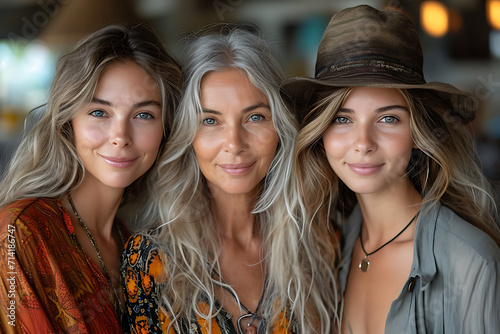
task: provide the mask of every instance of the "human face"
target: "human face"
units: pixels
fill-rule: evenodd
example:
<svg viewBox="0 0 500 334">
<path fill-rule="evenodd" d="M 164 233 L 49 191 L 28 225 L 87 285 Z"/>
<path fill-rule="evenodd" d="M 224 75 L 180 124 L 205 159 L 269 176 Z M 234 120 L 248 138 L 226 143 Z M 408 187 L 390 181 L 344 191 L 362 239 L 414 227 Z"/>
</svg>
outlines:
<svg viewBox="0 0 500 334">
<path fill-rule="evenodd" d="M 202 123 L 193 142 L 193 146 L 198 162 L 201 171 L 205 177 L 212 192 L 217 188 L 228 194 L 253 194 L 259 189 L 259 185 L 266 175 L 274 157 L 278 143 L 278 138 L 272 120 L 272 116 L 267 97 L 253 85 L 242 71 L 233 69 L 222 71 L 215 71 L 207 73 L 202 80 L 200 98 L 203 111 Z"/>
<path fill-rule="evenodd" d="M 112 188 L 123 188 L 127 187 L 147 171 L 155 161 L 163 135 L 162 109 L 160 103 L 160 96 L 157 86 L 144 70 L 132 61 L 116 62 L 103 72 L 99 79 L 94 96 L 91 102 L 80 109 L 72 121 L 75 139 L 76 150 L 83 163 L 86 172 L 84 182 L 94 181 Z"/>
<path fill-rule="evenodd" d="M 410 132 L 410 114 L 404 98 L 396 89 L 359 87 L 352 90 L 335 116 L 334 120 L 323 136 L 324 146 L 329 163 L 336 174 L 351 190 L 358 194 L 373 194 L 396 187 L 409 181 L 406 171 L 414 144 Z"/>
</svg>

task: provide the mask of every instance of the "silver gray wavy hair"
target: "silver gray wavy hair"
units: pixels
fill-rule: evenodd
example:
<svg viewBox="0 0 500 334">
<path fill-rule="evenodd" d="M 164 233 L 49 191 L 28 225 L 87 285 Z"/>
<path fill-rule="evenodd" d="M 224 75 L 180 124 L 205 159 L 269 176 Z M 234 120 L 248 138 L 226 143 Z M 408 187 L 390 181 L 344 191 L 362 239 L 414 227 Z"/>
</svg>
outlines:
<svg viewBox="0 0 500 334">
<path fill-rule="evenodd" d="M 192 320 L 194 314 L 208 319 L 214 317 L 219 311 L 215 306 L 215 288 L 225 284 L 213 277 L 213 270 L 219 271 L 220 239 L 211 203 L 211 196 L 197 162 L 192 145 L 195 135 L 201 124 L 200 86 L 203 76 L 212 71 L 235 69 L 243 71 L 249 79 L 268 99 L 279 141 L 275 157 L 265 178 L 262 182 L 259 197 L 253 211 L 260 225 L 263 242 L 263 262 L 268 274 L 268 287 L 263 304 L 263 314 L 269 324 L 276 323 L 281 312 L 287 311 L 292 323 L 302 333 L 329 333 L 336 313 L 336 288 L 332 266 L 327 258 L 333 251 L 320 254 L 330 248 L 329 241 L 317 235 L 314 228 L 306 227 L 295 219 L 285 195 L 296 196 L 292 155 L 297 134 L 297 122 L 281 99 L 279 91 L 283 76 L 280 65 L 272 54 L 270 46 L 256 34 L 240 27 L 225 26 L 216 32 L 207 33 L 194 39 L 187 50 L 187 63 L 184 68 L 186 81 L 185 88 L 173 125 L 171 138 L 155 172 L 156 182 L 153 189 L 156 197 L 145 210 L 145 222 L 140 229 L 149 229 L 149 235 L 160 247 L 166 258 L 165 273 L 169 279 L 166 287 L 162 291 L 162 305 L 173 320 L 171 324 L 178 332 L 181 328 L 178 319 Z M 209 314 L 198 307 L 199 300 L 208 300 Z"/>
</svg>

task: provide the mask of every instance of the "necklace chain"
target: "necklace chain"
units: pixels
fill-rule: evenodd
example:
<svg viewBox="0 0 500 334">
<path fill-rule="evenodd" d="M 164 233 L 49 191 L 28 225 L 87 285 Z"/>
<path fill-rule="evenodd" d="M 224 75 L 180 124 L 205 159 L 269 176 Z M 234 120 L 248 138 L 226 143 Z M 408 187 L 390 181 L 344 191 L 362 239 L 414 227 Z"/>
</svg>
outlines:
<svg viewBox="0 0 500 334">
<path fill-rule="evenodd" d="M 241 329 L 240 322 L 242 318 L 249 317 L 250 315 L 251 319 L 250 322 L 248 326 L 252 325 L 253 321 L 257 318 L 261 319 L 261 321 L 265 321 L 260 317 L 258 316 L 258 312 L 262 304 L 267 286 L 268 281 L 266 277 L 266 279 L 264 282 L 264 287 L 257 306 L 255 312 L 251 312 L 239 299 L 233 291 L 224 285 L 222 285 L 223 288 L 228 291 L 231 295 L 238 303 L 247 313 L 239 317 L 237 321 L 238 329 L 240 333 L 243 333 L 243 330 Z"/>
<path fill-rule="evenodd" d="M 71 194 L 68 194 L 67 197 L 71 207 L 78 221 L 88 237 L 96 253 L 102 267 L 105 277 L 108 281 L 112 292 L 118 304 L 119 311 L 121 312 L 122 306 L 119 297 L 113 284 L 110 276 L 107 270 L 100 252 L 97 244 L 92 234 L 78 213 L 76 209 L 72 199 Z M 118 227 L 118 232 L 123 246 L 124 243 L 123 235 Z"/>
<path fill-rule="evenodd" d="M 245 311 L 249 314 L 257 314 L 257 313 L 261 306 L 265 293 L 267 285 L 267 278 L 265 282 L 264 281 L 264 286 L 263 291 L 260 298 L 257 306 L 255 312 L 251 312 L 236 296 L 234 292 L 226 287 L 227 286 L 223 286 L 233 297 Z"/>
<path fill-rule="evenodd" d="M 368 270 L 370 263 L 368 260 L 368 257 L 373 254 L 377 252 L 400 236 L 412 223 L 418 215 L 418 211 L 417 213 L 403 229 L 394 237 L 375 250 L 375 251 L 368 253 L 366 251 L 363 244 L 362 233 L 362 229 L 361 229 L 359 234 L 361 247 L 365 255 L 364 259 L 362 259 L 359 265 L 359 267 L 364 273 Z"/>
</svg>

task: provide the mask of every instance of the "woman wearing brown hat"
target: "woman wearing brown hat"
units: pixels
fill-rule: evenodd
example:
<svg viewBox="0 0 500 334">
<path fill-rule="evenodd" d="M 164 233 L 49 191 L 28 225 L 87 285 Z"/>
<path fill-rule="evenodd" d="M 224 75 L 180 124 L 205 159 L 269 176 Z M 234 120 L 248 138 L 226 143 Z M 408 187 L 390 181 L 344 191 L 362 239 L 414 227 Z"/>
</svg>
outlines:
<svg viewBox="0 0 500 334">
<path fill-rule="evenodd" d="M 498 308 L 500 304 L 500 240 L 496 210 L 488 184 L 477 163 L 473 141 L 465 125 L 475 117 L 477 102 L 475 98 L 447 84 L 435 82 L 427 83 L 422 74 L 422 52 L 415 27 L 405 15 L 393 10 L 380 11 L 368 6 L 359 6 L 341 11 L 331 19 L 319 46 L 315 78 L 293 78 L 284 83 L 284 92 L 295 101 L 302 122 L 295 153 L 301 197 L 300 204 L 304 220 L 328 224 L 332 220 L 341 221 L 342 239 L 342 259 L 339 275 L 344 300 L 342 333 L 497 333 L 500 327 Z"/>
</svg>

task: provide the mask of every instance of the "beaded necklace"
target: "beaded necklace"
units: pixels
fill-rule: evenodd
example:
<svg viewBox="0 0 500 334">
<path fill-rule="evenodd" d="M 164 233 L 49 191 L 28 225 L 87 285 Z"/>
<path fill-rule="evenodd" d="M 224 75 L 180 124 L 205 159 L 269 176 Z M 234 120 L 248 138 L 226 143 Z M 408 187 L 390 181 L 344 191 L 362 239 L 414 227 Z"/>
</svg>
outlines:
<svg viewBox="0 0 500 334">
<path fill-rule="evenodd" d="M 110 289 L 113 294 L 116 301 L 115 305 L 115 309 L 119 316 L 122 311 L 122 307 L 119 296 L 113 284 L 110 276 L 103 261 L 101 253 L 95 240 L 92 234 L 78 213 L 74 205 L 72 198 L 69 193 L 67 196 L 71 207 L 78 221 L 88 237 L 96 253 L 102 267 L 103 271 L 105 277 L 109 283 Z M 118 231 L 122 245 L 124 245 L 124 239 L 120 229 L 118 227 Z"/>
</svg>

